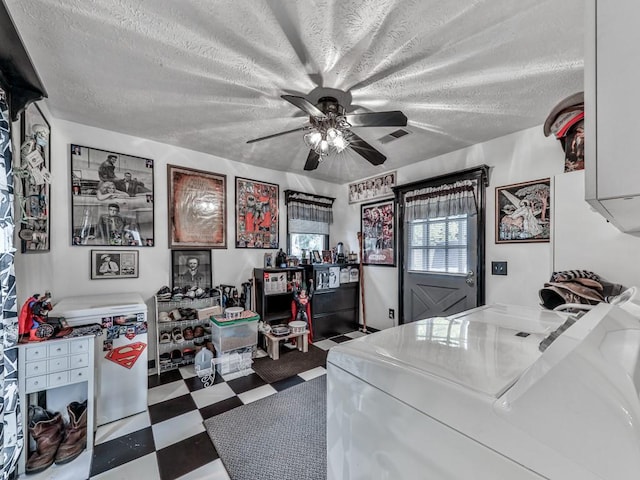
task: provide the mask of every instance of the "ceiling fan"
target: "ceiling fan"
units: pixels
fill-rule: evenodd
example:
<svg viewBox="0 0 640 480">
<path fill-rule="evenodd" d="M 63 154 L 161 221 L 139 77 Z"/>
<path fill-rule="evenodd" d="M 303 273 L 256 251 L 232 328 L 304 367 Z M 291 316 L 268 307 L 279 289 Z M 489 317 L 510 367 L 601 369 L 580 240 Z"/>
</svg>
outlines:
<svg viewBox="0 0 640 480">
<path fill-rule="evenodd" d="M 247 143 L 252 143 L 298 131 L 307 131 L 303 138 L 310 149 L 304 168 L 306 171 L 316 170 L 323 156 L 350 148 L 374 165 L 382 165 L 387 157 L 377 150 L 352 131 L 351 127 L 370 127 L 407 126 L 407 117 L 400 111 L 393 111 L 353 114 L 347 114 L 345 108 L 336 97 L 350 98 L 349 94 L 333 89 L 324 89 L 315 105 L 305 97 L 290 95 L 281 95 L 281 97 L 309 115 L 309 122 L 303 126 L 298 128 L 247 141 Z"/>
</svg>

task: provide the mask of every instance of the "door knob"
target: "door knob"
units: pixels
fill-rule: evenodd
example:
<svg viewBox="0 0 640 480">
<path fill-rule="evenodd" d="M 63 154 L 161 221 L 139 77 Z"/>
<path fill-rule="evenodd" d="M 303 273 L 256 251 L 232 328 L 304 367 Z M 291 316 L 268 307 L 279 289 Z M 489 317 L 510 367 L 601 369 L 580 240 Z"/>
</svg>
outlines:
<svg viewBox="0 0 640 480">
<path fill-rule="evenodd" d="M 469 271 L 466 276 L 466 280 L 465 281 L 468 285 L 472 286 L 475 284 L 474 273 L 473 271 Z"/>
</svg>

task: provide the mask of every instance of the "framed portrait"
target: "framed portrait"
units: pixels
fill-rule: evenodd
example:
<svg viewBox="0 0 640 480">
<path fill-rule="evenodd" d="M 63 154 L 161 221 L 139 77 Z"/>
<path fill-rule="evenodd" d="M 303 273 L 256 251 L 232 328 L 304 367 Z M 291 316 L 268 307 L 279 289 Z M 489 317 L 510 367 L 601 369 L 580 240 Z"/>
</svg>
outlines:
<svg viewBox="0 0 640 480">
<path fill-rule="evenodd" d="M 226 175 L 176 166 L 168 165 L 167 176 L 169 189 L 168 193 L 169 231 L 169 248 L 227 248 L 226 209 Z"/>
<path fill-rule="evenodd" d="M 391 196 L 393 192 L 392 188 L 396 185 L 396 171 L 392 171 L 375 177 L 373 177 L 349 184 L 349 203 L 354 203 Z"/>
<path fill-rule="evenodd" d="M 15 213 L 19 218 L 18 233 L 20 240 L 22 253 L 35 252 L 45 252 L 50 250 L 50 129 L 49 124 L 37 105 L 33 102 L 24 111 L 21 118 L 21 138 L 20 161 L 15 163 L 21 166 L 14 171 L 20 178 L 21 191 L 16 195 L 20 211 Z"/>
<path fill-rule="evenodd" d="M 172 250 L 172 287 L 184 290 L 195 288 L 210 289 L 212 286 L 212 261 L 211 250 Z"/>
<path fill-rule="evenodd" d="M 91 250 L 91 279 L 108 279 L 139 278 L 139 252 L 136 250 Z"/>
<path fill-rule="evenodd" d="M 550 178 L 497 187 L 496 188 L 496 230 L 495 243 L 503 243 L 549 242 L 551 226 L 550 191 Z"/>
<path fill-rule="evenodd" d="M 73 144 L 70 146 L 71 164 L 72 246 L 120 246 L 145 247 L 154 245 L 154 160 Z"/>
<path fill-rule="evenodd" d="M 254 248 L 275 249 L 279 248 L 279 221 L 278 217 L 279 201 L 279 185 L 267 183 L 244 178 L 236 177 L 235 193 L 236 197 L 236 248 Z"/>
<path fill-rule="evenodd" d="M 394 200 L 383 201 L 362 205 L 361 210 L 361 223 L 363 256 L 362 261 L 363 265 L 395 266 L 395 204 Z"/>
<path fill-rule="evenodd" d="M 315 265 L 316 264 L 322 263 L 322 258 L 319 251 L 317 250 L 313 250 L 312 253 L 312 261 Z"/>
</svg>

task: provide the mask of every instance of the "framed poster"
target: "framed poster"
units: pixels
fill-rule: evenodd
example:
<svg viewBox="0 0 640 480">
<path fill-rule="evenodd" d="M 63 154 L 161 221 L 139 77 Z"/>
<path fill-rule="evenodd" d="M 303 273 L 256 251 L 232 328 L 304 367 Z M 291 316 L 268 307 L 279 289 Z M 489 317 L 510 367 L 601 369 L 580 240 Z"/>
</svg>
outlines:
<svg viewBox="0 0 640 480">
<path fill-rule="evenodd" d="M 172 250 L 172 288 L 179 288 L 183 291 L 200 288 L 205 289 L 211 289 L 212 285 L 212 263 L 211 250 Z"/>
<path fill-rule="evenodd" d="M 361 223 L 363 256 L 362 261 L 363 265 L 395 266 L 395 235 L 394 230 L 395 219 L 394 200 L 388 200 L 375 203 L 364 204 L 361 208 Z"/>
<path fill-rule="evenodd" d="M 236 197 L 236 248 L 256 248 L 275 249 L 279 248 L 278 210 L 279 206 L 279 185 L 237 177 L 235 189 Z"/>
<path fill-rule="evenodd" d="M 501 243 L 549 242 L 551 225 L 550 196 L 550 178 L 497 187 L 496 188 L 496 232 L 495 243 Z"/>
<path fill-rule="evenodd" d="M 355 203 L 380 198 L 387 197 L 393 194 L 392 186 L 393 188 L 396 184 L 396 171 L 392 171 L 378 176 L 365 179 L 355 183 L 349 184 L 349 203 Z"/>
<path fill-rule="evenodd" d="M 167 176 L 168 181 L 169 243 L 169 248 L 227 248 L 226 219 L 226 175 L 187 168 L 172 165 L 168 165 Z"/>
<path fill-rule="evenodd" d="M 130 278 L 138 278 L 139 274 L 139 259 L 137 250 L 122 251 L 110 250 L 91 250 L 91 279 L 107 279 Z"/>
<path fill-rule="evenodd" d="M 48 169 L 50 165 L 50 126 L 46 119 L 37 105 L 33 102 L 24 111 L 21 118 L 21 143 L 19 168 L 14 171 L 21 179 L 20 185 L 23 190 L 17 196 L 20 211 L 15 213 L 19 216 L 19 229 L 18 234 L 21 241 L 21 253 L 50 251 L 50 174 Z"/>
<path fill-rule="evenodd" d="M 154 245 L 154 160 L 73 144 L 71 144 L 71 182 L 72 228 L 72 245 L 87 246 L 130 246 L 141 247 Z"/>
</svg>

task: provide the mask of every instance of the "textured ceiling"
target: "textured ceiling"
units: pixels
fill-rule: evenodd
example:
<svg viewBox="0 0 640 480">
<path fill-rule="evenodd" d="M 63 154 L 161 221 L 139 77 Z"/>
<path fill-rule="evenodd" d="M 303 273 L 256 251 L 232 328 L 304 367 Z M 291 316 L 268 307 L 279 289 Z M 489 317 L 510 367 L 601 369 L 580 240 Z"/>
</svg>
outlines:
<svg viewBox="0 0 640 480">
<path fill-rule="evenodd" d="M 247 140 L 301 127 L 306 119 L 300 110 L 279 97 L 284 93 L 305 96 L 319 87 L 347 90 L 352 100 L 347 109 L 356 113 L 402 109 L 408 118 L 408 136 L 383 144 L 377 140 L 398 128 L 354 128 L 354 132 L 389 157 L 385 164 L 375 167 L 350 150 L 324 160 L 310 177 L 341 183 L 387 171 L 542 123 L 553 106 L 561 99 L 583 89 L 583 2 L 579 0 L 454 0 L 217 0 L 4 0 L 49 94 L 48 105 L 54 117 L 163 142 L 250 164 L 302 174 L 308 151 L 299 131 L 248 145 Z M 214 164 L 201 167 L 216 171 Z"/>
</svg>

